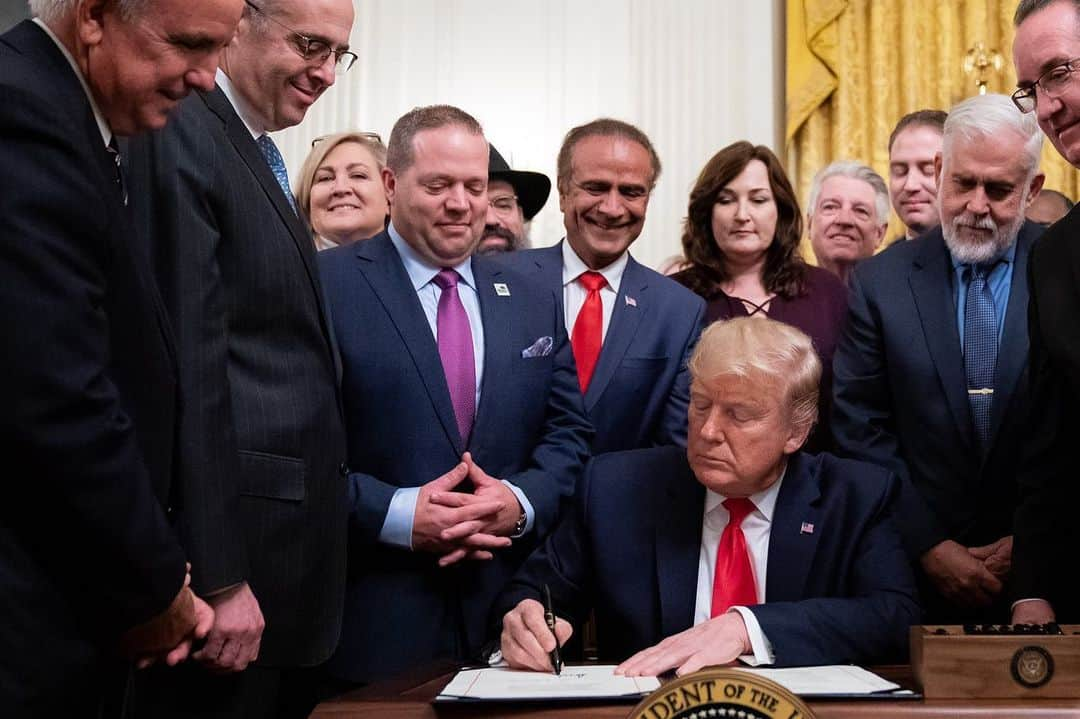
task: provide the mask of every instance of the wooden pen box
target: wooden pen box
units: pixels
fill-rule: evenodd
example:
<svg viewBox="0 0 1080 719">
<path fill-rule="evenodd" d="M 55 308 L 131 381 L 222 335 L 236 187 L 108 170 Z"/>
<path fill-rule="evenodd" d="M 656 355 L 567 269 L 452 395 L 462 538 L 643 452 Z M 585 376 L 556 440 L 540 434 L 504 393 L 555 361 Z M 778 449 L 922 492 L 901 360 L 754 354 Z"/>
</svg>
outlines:
<svg viewBox="0 0 1080 719">
<path fill-rule="evenodd" d="M 927 625 L 910 627 L 912 671 L 926 698 L 1080 698 L 1080 625 L 1059 625 L 1063 634 L 1038 634 L 984 633 L 965 633 L 965 628 L 958 625 Z M 1012 629 L 1003 625 L 1002 631 Z"/>
</svg>

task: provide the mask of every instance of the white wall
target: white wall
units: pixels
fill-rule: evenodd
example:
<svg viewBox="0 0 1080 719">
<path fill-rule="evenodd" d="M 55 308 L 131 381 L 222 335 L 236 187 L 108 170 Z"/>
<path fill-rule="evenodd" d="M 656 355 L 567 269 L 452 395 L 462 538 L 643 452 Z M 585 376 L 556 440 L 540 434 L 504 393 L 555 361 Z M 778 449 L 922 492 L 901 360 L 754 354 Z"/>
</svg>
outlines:
<svg viewBox="0 0 1080 719">
<path fill-rule="evenodd" d="M 295 178 L 313 137 L 349 128 L 378 131 L 386 139 L 396 118 L 414 106 L 445 102 L 462 107 L 480 120 L 488 137 L 515 168 L 545 172 L 554 182 L 556 154 L 568 128 L 600 116 L 612 116 L 637 124 L 652 138 L 665 168 L 651 201 L 644 231 L 633 247 L 633 255 L 652 267 L 678 250 L 688 192 L 702 165 L 719 148 L 738 139 L 774 146 L 779 131 L 775 107 L 783 92 L 777 81 L 782 5 L 779 1 L 709 0 L 354 0 L 357 10 L 351 45 L 361 58 L 354 68 L 323 95 L 302 124 L 275 137 Z M 551 245 L 564 234 L 554 187 L 548 203 L 531 225 L 535 246 Z"/>
</svg>

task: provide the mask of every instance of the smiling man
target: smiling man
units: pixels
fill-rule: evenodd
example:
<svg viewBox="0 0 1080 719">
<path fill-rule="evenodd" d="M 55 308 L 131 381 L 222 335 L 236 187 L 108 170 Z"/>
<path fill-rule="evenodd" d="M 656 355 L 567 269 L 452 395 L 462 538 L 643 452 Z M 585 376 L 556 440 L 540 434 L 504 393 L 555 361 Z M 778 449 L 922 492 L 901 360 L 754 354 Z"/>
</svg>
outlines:
<svg viewBox="0 0 1080 719">
<path fill-rule="evenodd" d="M 310 234 L 296 213 L 281 155 L 267 133 L 299 124 L 312 104 L 356 58 L 348 49 L 353 17 L 352 0 L 247 0 L 238 29 L 221 56 L 216 89 L 194 95 L 177 108 L 175 120 L 163 131 L 131 145 L 131 198 L 151 247 L 165 304 L 176 326 L 182 412 L 177 437 L 182 450 L 172 491 L 174 524 L 193 563 L 192 585 L 215 605 L 216 622 L 194 665 L 181 672 L 146 672 L 137 677 L 136 717 L 213 716 L 277 717 L 305 716 L 313 702 L 304 668 L 323 662 L 336 646 L 341 620 L 345 564 L 345 441 L 337 386 L 338 364 L 318 280 Z"/>
<path fill-rule="evenodd" d="M 838 453 L 886 466 L 904 480 L 898 522 L 912 560 L 919 563 L 920 592 L 928 623 L 999 621 L 1008 608 L 1002 589 L 1009 576 L 1016 483 L 1030 412 L 1026 384 L 1027 362 L 1028 254 L 1042 227 L 1024 220 L 1024 211 L 1042 187 L 1043 175 L 1038 171 L 1042 135 L 1032 117 L 1020 114 L 1005 95 L 984 95 L 965 100 L 952 109 L 945 124 L 942 153 L 936 162 L 940 227 L 862 263 L 852 275 L 848 320 L 834 359 L 833 433 Z"/>
<path fill-rule="evenodd" d="M 821 365 L 807 334 L 770 319 L 742 317 L 712 324 L 702 335 L 689 365 L 692 378 L 688 449 L 656 448 L 607 454 L 590 462 L 573 510 L 540 550 L 533 554 L 495 606 L 502 654 L 512 667 L 551 672 L 548 654 L 556 645 L 539 600 L 544 586 L 549 586 L 557 618 L 555 632 L 563 644 L 594 608 L 600 659 L 622 663 L 616 671 L 629 676 L 656 675 L 673 669 L 682 674 L 741 658 L 751 664 L 799 665 L 896 662 L 906 655 L 908 627 L 918 616 L 912 575 L 890 515 L 898 479 L 881 468 L 824 454 L 810 455 L 800 451 L 816 418 Z"/>
<path fill-rule="evenodd" d="M 935 170 L 935 158 L 941 152 L 943 126 L 947 116 L 944 111 L 925 109 L 910 113 L 901 118 L 891 133 L 889 143 L 889 193 L 893 208 L 906 229 L 905 235 L 899 239 L 913 239 L 938 225 L 940 221 L 936 203 L 937 185 Z"/>
<path fill-rule="evenodd" d="M 685 446 L 688 381 L 686 363 L 700 330 L 705 303 L 686 288 L 635 261 L 628 249 L 642 232 L 650 196 L 662 168 L 652 143 L 641 130 L 623 121 L 603 118 L 569 130 L 557 159 L 557 188 L 566 231 L 566 240 L 548 248 L 509 254 L 504 261 L 554 291 L 561 301 L 588 413 L 596 431 L 593 453 L 669 444 Z"/>
<path fill-rule="evenodd" d="M 553 292 L 475 253 L 488 215 L 489 148 L 478 121 L 457 107 L 438 105 L 413 109 L 396 122 L 389 140 L 384 185 L 391 205 L 388 229 L 366 242 L 321 252 L 318 259 L 343 363 L 342 383 L 348 441 L 349 580 L 341 642 L 327 669 L 342 687 L 389 676 L 437 659 L 468 661 L 479 655 L 491 602 L 531 550 L 550 532 L 581 473 L 591 435 L 578 390 L 570 345 Z"/>
<path fill-rule="evenodd" d="M 1039 408 L 1031 428 L 1029 458 L 1020 477 L 1021 500 L 1016 513 L 1013 598 L 1017 599 L 1012 616 L 1015 622 L 1080 621 L 1080 591 L 1076 572 L 1070 570 L 1080 543 L 1080 532 L 1074 514 L 1080 489 L 1075 470 L 1075 443 L 1080 415 L 1077 411 L 1078 327 L 1077 268 L 1080 226 L 1075 208 L 1048 230 L 1031 256 L 1031 303 L 1032 403 Z M 1015 13 L 1016 33 L 1013 49 L 1018 89 L 1013 97 L 1019 109 L 1035 118 L 1059 154 L 1075 167 L 1080 167 L 1080 46 L 1080 5 L 1071 1 L 1022 0 Z"/>
<path fill-rule="evenodd" d="M 873 255 L 884 236 L 888 220 L 888 190 L 883 179 L 868 166 L 850 161 L 837 161 L 820 170 L 813 180 L 809 196 L 807 216 L 808 233 L 815 256 L 820 266 L 836 275 L 845 282 L 857 262 Z"/>
<path fill-rule="evenodd" d="M 0 192 L 0 325 L 5 340 L 0 389 L 5 401 L 0 440 L 5 460 L 6 490 L 0 514 L 0 711 L 6 717 L 113 717 L 102 705 L 103 695 L 122 685 L 126 659 L 180 661 L 213 624 L 213 613 L 188 587 L 184 553 L 167 515 L 182 449 L 174 440 L 179 408 L 172 327 L 161 309 L 142 239 L 135 232 L 117 150 L 117 137 L 162 127 L 179 99 L 192 90 L 211 90 L 220 52 L 232 36 L 241 13 L 241 0 L 30 0 L 33 17 L 0 37 Z"/>
<path fill-rule="evenodd" d="M 480 254 L 517 251 L 531 247 L 526 226 L 546 203 L 551 189 L 551 181 L 542 173 L 512 169 L 493 145 L 489 145 L 490 152 L 488 185 L 489 205 L 483 233 L 476 251 Z"/>
</svg>

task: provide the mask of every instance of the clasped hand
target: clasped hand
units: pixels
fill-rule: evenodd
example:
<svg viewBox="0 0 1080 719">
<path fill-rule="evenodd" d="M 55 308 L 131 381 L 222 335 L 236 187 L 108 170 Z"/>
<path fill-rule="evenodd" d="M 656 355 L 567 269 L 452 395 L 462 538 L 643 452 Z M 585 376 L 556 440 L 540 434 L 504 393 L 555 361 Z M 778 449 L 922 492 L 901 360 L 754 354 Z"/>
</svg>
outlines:
<svg viewBox="0 0 1080 719">
<path fill-rule="evenodd" d="M 473 461 L 470 453 L 466 452 L 460 463 L 448 472 L 420 488 L 414 516 L 412 542 L 414 550 L 439 554 L 439 566 L 446 567 L 463 560 L 491 560 L 494 550 L 510 547 L 512 533 L 522 510 L 516 496 L 504 483 L 490 476 Z M 454 490 L 467 478 L 473 483 L 473 493 Z"/>
<path fill-rule="evenodd" d="M 193 643 L 207 636 L 214 621 L 214 610 L 190 590 L 190 564 L 188 564 L 183 585 L 167 609 L 143 623 L 126 631 L 120 638 L 120 649 L 123 654 L 133 659 L 140 669 L 159 662 L 172 666 L 186 659 L 192 651 Z"/>
<path fill-rule="evenodd" d="M 946 598 L 960 606 L 969 607 L 981 607 L 990 605 L 1003 589 L 1003 581 L 1007 576 L 1011 567 L 1012 536 L 1006 536 L 989 545 L 981 547 L 968 548 L 952 540 L 943 541 L 926 552 L 921 559 L 923 569 Z"/>
</svg>

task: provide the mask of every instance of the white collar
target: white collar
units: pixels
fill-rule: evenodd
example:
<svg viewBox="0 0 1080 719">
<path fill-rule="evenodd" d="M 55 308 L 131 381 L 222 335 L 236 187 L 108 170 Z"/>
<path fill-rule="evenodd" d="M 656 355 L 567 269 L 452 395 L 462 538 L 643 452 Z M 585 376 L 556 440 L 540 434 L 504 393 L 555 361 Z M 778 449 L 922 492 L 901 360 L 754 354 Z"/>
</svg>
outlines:
<svg viewBox="0 0 1080 719">
<path fill-rule="evenodd" d="M 574 250 L 568 241 L 564 237 L 562 244 L 563 271 L 562 278 L 564 287 L 574 281 L 582 274 L 590 269 Z M 629 256 L 628 251 L 624 251 L 621 256 L 611 263 L 598 271 L 605 279 L 609 287 L 617 293 L 620 287 L 621 279 L 627 265 Z"/>
<path fill-rule="evenodd" d="M 84 90 L 91 107 L 105 146 L 111 143 L 113 134 L 106 119 L 101 111 L 83 74 L 72 54 L 46 23 L 36 16 L 32 21 L 41 28 L 60 50 L 72 68 Z"/>
<path fill-rule="evenodd" d="M 767 521 L 771 523 L 780 487 L 786 475 L 786 464 L 778 479 L 767 488 L 748 497 L 753 503 L 756 509 Z M 726 498 L 713 490 L 706 488 L 705 514 L 707 515 L 715 510 Z"/>
<path fill-rule="evenodd" d="M 442 268 L 434 266 L 429 263 L 419 255 L 397 230 L 391 221 L 387 230 L 392 243 L 400 256 L 415 291 L 419 291 L 423 287 L 429 284 Z M 475 290 L 476 286 L 471 265 L 471 256 L 453 268 L 467 285 Z"/>
<path fill-rule="evenodd" d="M 232 83 L 226 73 L 219 67 L 216 72 L 216 82 L 223 92 L 254 139 L 258 138 L 267 132 L 257 118 L 250 105 L 243 96 Z"/>
</svg>

